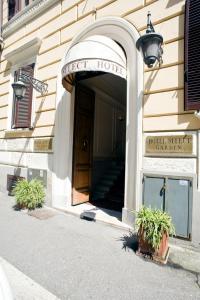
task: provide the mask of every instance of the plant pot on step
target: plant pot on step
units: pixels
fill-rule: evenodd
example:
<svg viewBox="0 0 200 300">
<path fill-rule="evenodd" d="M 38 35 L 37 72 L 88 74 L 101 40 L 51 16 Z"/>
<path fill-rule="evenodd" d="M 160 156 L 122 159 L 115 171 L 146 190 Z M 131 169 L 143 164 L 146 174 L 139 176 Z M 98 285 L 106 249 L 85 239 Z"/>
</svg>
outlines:
<svg viewBox="0 0 200 300">
<path fill-rule="evenodd" d="M 139 229 L 138 234 L 138 252 L 139 254 L 148 255 L 154 259 L 154 260 L 164 262 L 166 259 L 168 255 L 169 248 L 168 239 L 169 241 L 169 237 L 165 232 L 162 236 L 160 243 L 157 248 L 154 248 L 145 238 L 145 234 L 143 230 L 141 229 Z"/>
<path fill-rule="evenodd" d="M 139 241 L 138 254 L 143 255 L 147 255 L 159 262 L 166 263 L 168 258 L 169 248 L 168 243 L 169 235 L 175 233 L 174 226 L 173 226 L 171 218 L 167 213 L 160 210 L 148 208 L 143 206 L 137 214 L 136 223 L 138 230 L 138 239 Z"/>
</svg>

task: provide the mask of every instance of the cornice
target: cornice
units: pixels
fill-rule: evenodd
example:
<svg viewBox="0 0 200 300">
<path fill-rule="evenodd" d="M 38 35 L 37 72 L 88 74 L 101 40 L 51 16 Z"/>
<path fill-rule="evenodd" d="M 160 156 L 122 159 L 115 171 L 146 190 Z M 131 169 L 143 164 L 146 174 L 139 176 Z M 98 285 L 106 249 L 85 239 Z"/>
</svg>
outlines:
<svg viewBox="0 0 200 300">
<path fill-rule="evenodd" d="M 5 59 L 11 63 L 13 65 L 20 62 L 32 57 L 33 57 L 38 54 L 38 50 L 39 50 L 41 44 L 41 40 L 39 38 L 35 38 L 30 41 L 21 46 L 22 47 L 17 48 L 5 55 Z"/>
<path fill-rule="evenodd" d="M 16 31 L 21 27 L 25 25 L 31 20 L 43 12 L 58 1 L 59 0 L 36 0 L 18 13 L 9 21 L 4 25 L 2 27 L 2 34 L 3 38 L 5 38 L 12 34 L 12 33 Z"/>
</svg>

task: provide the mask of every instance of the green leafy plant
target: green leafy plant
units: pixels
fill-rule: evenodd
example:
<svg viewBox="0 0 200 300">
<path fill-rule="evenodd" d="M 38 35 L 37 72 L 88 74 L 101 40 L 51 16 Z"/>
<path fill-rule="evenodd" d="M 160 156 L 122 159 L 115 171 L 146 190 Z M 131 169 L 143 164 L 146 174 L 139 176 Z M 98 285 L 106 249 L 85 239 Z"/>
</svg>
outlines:
<svg viewBox="0 0 200 300">
<path fill-rule="evenodd" d="M 35 209 L 37 207 L 42 207 L 42 206 L 44 202 L 45 195 L 44 188 L 40 180 L 36 179 L 30 180 L 32 181 L 22 180 L 18 181 L 13 191 L 16 199 L 16 204 L 21 208 Z"/>
<path fill-rule="evenodd" d="M 138 232 L 142 232 L 144 236 L 144 238 L 155 250 L 159 247 L 163 234 L 171 235 L 175 234 L 175 230 L 172 221 L 171 217 L 165 212 L 161 210 L 148 208 L 143 206 L 136 214 L 136 225 L 138 229 Z"/>
</svg>

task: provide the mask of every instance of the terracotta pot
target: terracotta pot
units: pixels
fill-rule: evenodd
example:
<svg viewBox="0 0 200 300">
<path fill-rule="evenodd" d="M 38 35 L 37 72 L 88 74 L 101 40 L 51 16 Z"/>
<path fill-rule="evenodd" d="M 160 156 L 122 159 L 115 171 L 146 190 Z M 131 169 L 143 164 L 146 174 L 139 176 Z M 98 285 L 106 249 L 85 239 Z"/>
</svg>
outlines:
<svg viewBox="0 0 200 300">
<path fill-rule="evenodd" d="M 160 258 L 165 259 L 166 256 L 168 251 L 169 245 L 168 247 L 168 242 L 169 238 L 168 234 L 164 233 L 161 240 L 159 247 L 155 250 L 154 256 L 158 257 L 162 257 Z"/>
<path fill-rule="evenodd" d="M 168 234 L 164 233 L 161 240 L 159 247 L 156 249 L 153 248 L 144 237 L 144 233 L 143 229 L 139 229 L 138 233 L 139 245 L 138 252 L 140 252 L 140 253 L 152 256 L 154 258 L 158 258 L 165 259 L 168 251 L 168 241 L 169 237 Z"/>
</svg>

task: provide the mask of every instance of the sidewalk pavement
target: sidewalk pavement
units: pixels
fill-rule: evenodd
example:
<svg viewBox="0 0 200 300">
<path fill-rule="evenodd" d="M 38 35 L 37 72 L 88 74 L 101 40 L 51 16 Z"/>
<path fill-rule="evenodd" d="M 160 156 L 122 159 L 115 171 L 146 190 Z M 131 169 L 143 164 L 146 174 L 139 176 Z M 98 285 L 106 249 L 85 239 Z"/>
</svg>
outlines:
<svg viewBox="0 0 200 300">
<path fill-rule="evenodd" d="M 46 208 L 36 211 L 30 215 L 25 211 L 17 211 L 13 210 L 14 199 L 4 194 L 0 194 L 0 256 L 4 259 L 0 259 L 0 263 L 6 270 L 12 288 L 17 300 L 40 300 L 67 299 L 83 300 L 87 299 L 124 300 L 149 300 L 160 299 L 165 300 L 200 299 L 200 285 L 199 281 L 200 265 L 200 251 L 191 247 L 183 248 L 179 245 L 171 245 L 170 250 L 169 264 L 165 267 L 143 259 L 135 255 L 133 237 L 128 231 L 115 228 L 96 222 L 90 222 L 62 212 Z"/>
<path fill-rule="evenodd" d="M 15 299 L 24 300 L 48 300 L 60 300 L 56 296 L 49 292 L 44 288 L 40 285 L 27 276 L 21 272 L 16 268 L 9 263 L 4 259 L 0 257 L 0 266 L 2 266 L 4 272 L 9 282 L 10 288 L 13 295 L 13 300 Z M 7 298 L 8 296 L 4 299 L 10 299 L 12 298 Z"/>
<path fill-rule="evenodd" d="M 190 249 L 184 247 L 184 245 L 180 246 L 182 245 L 177 246 L 172 243 L 170 245 L 170 252 L 168 262 L 169 266 L 170 264 L 174 267 L 178 268 L 183 269 L 192 273 L 196 274 L 200 286 L 200 252 L 198 249 L 190 247 Z"/>
</svg>

